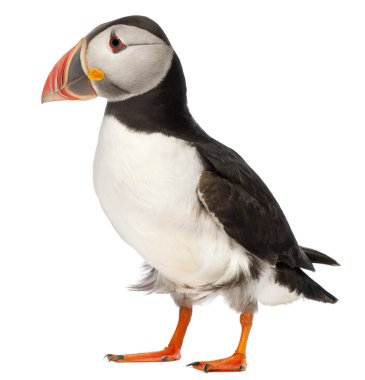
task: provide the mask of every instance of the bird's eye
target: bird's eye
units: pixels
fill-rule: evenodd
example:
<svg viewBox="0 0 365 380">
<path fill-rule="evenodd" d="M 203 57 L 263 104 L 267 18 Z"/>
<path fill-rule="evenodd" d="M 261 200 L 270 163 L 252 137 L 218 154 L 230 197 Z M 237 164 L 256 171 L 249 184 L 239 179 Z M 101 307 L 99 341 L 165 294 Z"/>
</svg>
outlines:
<svg viewBox="0 0 365 380">
<path fill-rule="evenodd" d="M 121 41 L 119 37 L 118 37 L 115 33 L 111 35 L 109 43 L 110 47 L 114 53 L 116 53 L 122 50 L 127 47 L 127 45 Z"/>
</svg>

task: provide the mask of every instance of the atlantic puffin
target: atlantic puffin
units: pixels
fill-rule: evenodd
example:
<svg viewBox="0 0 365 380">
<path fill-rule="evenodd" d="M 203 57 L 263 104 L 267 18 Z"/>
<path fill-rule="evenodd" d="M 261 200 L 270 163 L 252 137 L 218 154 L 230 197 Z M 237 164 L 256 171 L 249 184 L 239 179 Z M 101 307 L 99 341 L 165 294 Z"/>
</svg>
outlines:
<svg viewBox="0 0 365 380">
<path fill-rule="evenodd" d="M 184 336 L 191 318 L 193 305 L 219 294 L 224 296 L 232 308 L 239 313 L 242 331 L 237 348 L 231 356 L 220 360 L 197 361 L 190 364 L 193 368 L 204 371 L 242 371 L 246 369 L 246 343 L 258 303 L 273 305 L 287 303 L 303 298 L 334 304 L 338 300 L 309 277 L 302 269 L 314 270 L 313 263 L 339 265 L 336 261 L 323 253 L 299 245 L 279 205 L 266 185 L 247 163 L 233 150 L 212 138 L 201 128 L 191 115 L 187 104 L 186 83 L 180 60 L 163 30 L 155 21 L 143 16 L 127 16 L 101 25 L 94 29 L 58 61 L 47 78 L 42 95 L 42 102 L 61 100 L 85 100 L 100 96 L 107 99 L 93 166 L 94 187 L 104 212 L 120 236 L 143 257 L 146 263 L 147 275 L 132 288 L 146 292 L 169 293 L 179 308 L 178 324 L 169 344 L 162 351 L 120 355 L 106 355 L 110 362 L 150 362 L 179 360 Z"/>
</svg>

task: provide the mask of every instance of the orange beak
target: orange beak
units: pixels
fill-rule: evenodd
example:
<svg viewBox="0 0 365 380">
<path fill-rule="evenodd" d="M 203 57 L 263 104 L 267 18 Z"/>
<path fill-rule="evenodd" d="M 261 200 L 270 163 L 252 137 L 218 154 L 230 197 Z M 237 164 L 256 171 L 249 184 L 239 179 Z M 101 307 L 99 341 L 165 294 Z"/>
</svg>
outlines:
<svg viewBox="0 0 365 380">
<path fill-rule="evenodd" d="M 87 43 L 84 37 L 80 42 L 62 57 L 54 66 L 47 79 L 44 86 L 41 99 L 42 103 L 63 100 L 88 100 L 96 97 L 97 95 L 87 75 L 88 71 L 85 58 L 85 54 Z"/>
</svg>

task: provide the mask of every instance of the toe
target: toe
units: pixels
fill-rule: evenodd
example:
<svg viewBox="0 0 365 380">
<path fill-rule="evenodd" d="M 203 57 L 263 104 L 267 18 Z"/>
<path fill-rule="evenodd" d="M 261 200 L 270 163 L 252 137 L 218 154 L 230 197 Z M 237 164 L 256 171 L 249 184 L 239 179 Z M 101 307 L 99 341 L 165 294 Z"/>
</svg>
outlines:
<svg viewBox="0 0 365 380">
<path fill-rule="evenodd" d="M 217 360 L 205 361 L 199 361 L 191 363 L 187 366 L 191 366 L 196 369 L 206 372 L 238 372 L 246 370 L 246 361 L 244 356 L 235 354 L 230 357 L 222 359 Z"/>
<path fill-rule="evenodd" d="M 198 370 L 204 371 L 205 372 L 209 372 L 209 369 L 211 365 L 209 362 L 201 362 L 197 361 L 189 364 L 186 366 L 190 366 Z"/>
</svg>

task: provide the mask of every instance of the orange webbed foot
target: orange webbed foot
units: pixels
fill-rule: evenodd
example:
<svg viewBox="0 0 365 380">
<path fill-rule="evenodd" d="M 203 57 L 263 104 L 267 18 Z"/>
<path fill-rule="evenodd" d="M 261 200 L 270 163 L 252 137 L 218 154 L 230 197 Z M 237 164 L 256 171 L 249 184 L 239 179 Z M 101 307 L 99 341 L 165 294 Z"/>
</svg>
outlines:
<svg viewBox="0 0 365 380">
<path fill-rule="evenodd" d="M 118 355 L 109 354 L 104 356 L 110 361 L 121 363 L 132 362 L 160 362 L 175 361 L 181 358 L 180 349 L 175 349 L 171 347 L 166 347 L 164 350 L 151 352 L 134 354 Z"/>
<path fill-rule="evenodd" d="M 206 372 L 237 372 L 244 371 L 247 366 L 246 360 L 244 355 L 236 353 L 231 356 L 226 358 L 217 360 L 205 361 L 194 362 L 188 365 L 196 369 Z"/>
<path fill-rule="evenodd" d="M 158 351 L 143 353 L 120 355 L 107 354 L 105 357 L 110 361 L 121 363 L 132 362 L 166 362 L 179 360 L 181 357 L 181 349 L 184 337 L 191 318 L 192 312 L 192 308 L 186 307 L 180 307 L 179 314 L 179 319 L 178 324 L 168 346 L 162 350 Z"/>
</svg>

